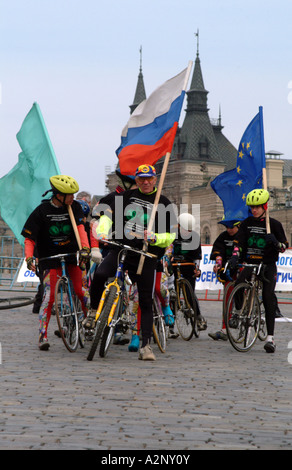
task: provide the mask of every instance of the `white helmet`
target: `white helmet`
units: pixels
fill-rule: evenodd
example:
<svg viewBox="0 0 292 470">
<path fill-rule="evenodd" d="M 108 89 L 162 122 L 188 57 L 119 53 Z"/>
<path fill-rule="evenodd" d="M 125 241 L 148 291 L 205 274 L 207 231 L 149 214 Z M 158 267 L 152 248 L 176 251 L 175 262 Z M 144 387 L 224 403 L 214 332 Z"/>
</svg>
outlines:
<svg viewBox="0 0 292 470">
<path fill-rule="evenodd" d="M 188 231 L 194 231 L 195 229 L 196 221 L 195 217 L 191 214 L 187 213 L 181 213 L 178 218 L 178 222 L 182 228 Z"/>
</svg>

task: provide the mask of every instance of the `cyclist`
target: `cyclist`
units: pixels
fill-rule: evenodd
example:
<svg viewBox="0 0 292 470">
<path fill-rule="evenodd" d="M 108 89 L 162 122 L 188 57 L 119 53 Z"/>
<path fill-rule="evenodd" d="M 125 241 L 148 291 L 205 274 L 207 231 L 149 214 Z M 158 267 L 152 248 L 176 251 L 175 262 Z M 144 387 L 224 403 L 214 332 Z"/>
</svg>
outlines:
<svg viewBox="0 0 292 470">
<path fill-rule="evenodd" d="M 157 180 L 155 168 L 151 165 L 144 164 L 137 167 L 135 181 L 138 187 L 124 192 L 116 198 L 102 217 L 96 230 L 97 236 L 101 239 L 107 239 L 110 230 L 115 231 L 116 238 L 120 238 L 126 244 L 142 250 L 144 240 L 148 241 L 148 251 L 159 257 L 163 256 L 164 249 L 171 244 L 175 237 L 175 225 L 172 233 L 172 227 L 175 217 L 170 201 L 164 196 L 160 196 L 158 209 L 155 216 L 153 231 L 147 231 L 148 222 L 154 203 L 157 189 L 155 185 Z M 141 256 L 131 252 L 127 256 L 126 265 L 131 281 L 137 283 L 141 313 L 142 344 L 139 353 L 139 360 L 156 360 L 150 345 L 153 321 L 152 300 L 155 277 L 156 259 L 145 258 L 142 273 L 137 275 L 137 268 Z M 116 270 L 118 253 L 116 249 L 109 248 L 109 252 L 97 269 L 92 284 L 91 293 L 95 292 L 94 299 L 91 295 L 91 306 L 93 311 L 97 309 L 106 279 L 113 276 Z M 164 208 L 168 209 L 167 214 Z"/>
<path fill-rule="evenodd" d="M 181 266 L 180 269 L 183 276 L 185 278 L 189 281 L 195 294 L 195 287 L 196 280 L 201 274 L 199 267 L 200 261 L 202 258 L 201 246 L 199 236 L 195 231 L 195 218 L 192 214 L 186 213 L 181 213 L 178 218 L 178 228 L 179 226 L 178 236 L 173 243 L 173 254 L 172 252 L 173 258 L 180 257 L 180 262 L 185 262 L 194 263 L 196 267 L 190 266 Z M 198 330 L 207 330 L 207 322 L 201 313 L 198 301 L 195 295 L 195 299 L 197 304 L 197 322 Z M 174 275 L 176 275 L 176 269 L 174 266 Z"/>
<path fill-rule="evenodd" d="M 95 270 L 102 260 L 107 254 L 109 250 L 107 245 L 103 244 L 101 240 L 97 240 L 96 231 L 100 217 L 102 216 L 109 205 L 114 202 L 115 196 L 121 195 L 125 191 L 134 187 L 136 183 L 134 175 L 125 175 L 120 172 L 120 170 L 116 170 L 116 174 L 118 177 L 118 184 L 114 191 L 100 199 L 98 203 L 94 207 L 92 211 L 92 219 L 91 223 L 92 229 L 90 232 L 91 252 L 92 256 L 92 262 L 96 264 L 92 273 L 91 274 L 91 279 L 93 279 Z M 120 345 L 128 344 L 129 340 L 120 330 L 119 325 L 118 325 L 114 335 L 113 344 Z M 95 291 L 90 290 L 92 298 L 95 298 Z M 83 324 L 87 325 L 86 318 Z M 95 303 L 93 299 L 93 304 Z"/>
<path fill-rule="evenodd" d="M 68 257 L 68 272 L 72 280 L 75 291 L 81 302 L 84 314 L 86 315 L 89 296 L 86 285 L 82 284 L 82 271 L 77 264 L 75 255 L 78 250 L 78 246 L 69 215 L 67 206 L 71 205 L 83 249 L 79 251 L 81 267 L 88 261 L 90 254 L 89 244 L 82 220 L 83 214 L 80 204 L 74 200 L 74 195 L 79 189 L 77 181 L 72 177 L 65 175 L 55 175 L 50 178 L 51 189 L 46 192 L 43 196 L 52 191 L 52 198 L 44 200 L 29 216 L 21 233 L 25 238 L 25 256 L 28 269 L 36 271 L 35 261 L 33 255 L 35 246 L 37 248 L 39 259 L 63 253 L 72 253 L 72 258 Z M 47 336 L 47 332 L 54 300 L 54 292 L 57 279 L 61 274 L 61 270 L 58 260 L 50 259 L 40 261 L 40 267 L 43 273 L 44 294 L 39 316 L 40 321 L 39 334 L 39 350 L 48 350 L 50 346 Z"/>
<path fill-rule="evenodd" d="M 238 230 L 241 222 L 234 220 L 229 221 L 224 219 L 218 223 L 225 226 L 226 230 L 220 234 L 214 242 L 210 256 L 210 260 L 215 260 L 215 264 L 213 270 L 217 275 L 218 279 L 224 284 L 224 292 L 227 293 L 230 287 L 231 282 L 223 273 L 225 264 L 230 258 L 233 252 L 234 244 L 234 239 L 237 235 Z M 223 313 L 222 311 L 222 326 L 221 330 L 209 334 L 210 337 L 215 340 L 222 340 L 227 341 L 226 327 L 224 322 Z"/>
<path fill-rule="evenodd" d="M 284 252 L 288 246 L 288 242 L 281 223 L 275 219 L 270 218 L 270 233 L 267 233 L 266 224 L 266 213 L 269 197 L 269 191 L 262 189 L 253 189 L 247 196 L 246 203 L 251 209 L 252 215 L 242 222 L 236 238 L 234 240 L 234 249 L 229 262 L 229 267 L 235 269 L 238 263 L 240 255 L 246 263 L 257 264 L 263 263 L 264 267 L 262 279 L 263 287 L 263 304 L 265 309 L 265 313 L 267 330 L 267 340 L 264 347 L 267 353 L 274 353 L 276 348 L 274 337 L 275 317 L 277 304 L 276 302 L 275 289 L 277 273 L 276 263 L 280 252 Z M 244 281 L 251 274 L 251 270 L 247 266 L 239 275 L 237 279 L 236 284 Z M 233 318 L 230 321 L 232 326 Z"/>
</svg>

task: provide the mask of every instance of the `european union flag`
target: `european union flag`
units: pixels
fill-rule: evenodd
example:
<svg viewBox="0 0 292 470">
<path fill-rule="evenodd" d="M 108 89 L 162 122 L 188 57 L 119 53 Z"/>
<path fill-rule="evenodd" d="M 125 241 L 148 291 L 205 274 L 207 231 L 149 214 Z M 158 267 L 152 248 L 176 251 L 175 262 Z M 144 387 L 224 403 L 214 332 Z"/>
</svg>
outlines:
<svg viewBox="0 0 292 470">
<path fill-rule="evenodd" d="M 211 183 L 211 187 L 223 202 L 224 212 L 224 221 L 238 221 L 243 220 L 250 215 L 249 208 L 245 202 L 247 194 L 254 189 L 258 188 L 262 188 L 262 174 L 265 167 L 265 158 L 262 109 L 260 106 L 259 112 L 249 124 L 243 135 L 238 148 L 236 168 L 218 175 Z"/>
</svg>

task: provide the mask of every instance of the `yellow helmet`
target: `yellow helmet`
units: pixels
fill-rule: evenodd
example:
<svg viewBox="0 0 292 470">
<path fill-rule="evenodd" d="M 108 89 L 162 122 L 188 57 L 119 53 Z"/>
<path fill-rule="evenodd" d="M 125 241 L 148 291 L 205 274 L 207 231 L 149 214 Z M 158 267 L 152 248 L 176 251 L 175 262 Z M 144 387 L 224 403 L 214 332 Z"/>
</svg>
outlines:
<svg viewBox="0 0 292 470">
<path fill-rule="evenodd" d="M 269 198 L 269 193 L 267 190 L 263 189 L 255 189 L 248 193 L 248 194 L 246 198 L 246 205 L 249 206 L 256 206 L 263 205 L 268 202 Z"/>
<path fill-rule="evenodd" d="M 73 194 L 79 191 L 79 186 L 76 180 L 73 178 L 69 176 L 65 175 L 56 175 L 51 177 L 50 178 L 50 182 L 53 192 L 54 193 L 69 194 Z"/>
</svg>

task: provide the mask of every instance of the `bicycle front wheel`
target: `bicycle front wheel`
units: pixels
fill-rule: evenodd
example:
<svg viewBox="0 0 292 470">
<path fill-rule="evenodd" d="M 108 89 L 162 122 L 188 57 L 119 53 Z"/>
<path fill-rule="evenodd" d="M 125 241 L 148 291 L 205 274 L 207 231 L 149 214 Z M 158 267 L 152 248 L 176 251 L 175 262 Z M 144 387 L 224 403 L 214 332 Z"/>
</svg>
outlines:
<svg viewBox="0 0 292 470">
<path fill-rule="evenodd" d="M 196 328 L 195 324 L 197 321 L 197 314 L 196 303 L 193 290 L 188 280 L 183 279 L 179 281 L 178 290 L 177 308 L 175 313 L 176 321 L 177 328 L 181 336 L 185 341 L 189 341 L 192 337 L 194 333 L 194 329 Z"/>
<path fill-rule="evenodd" d="M 62 339 L 67 349 L 71 352 L 75 352 L 78 346 L 79 330 L 78 320 L 76 310 L 75 304 L 71 295 L 69 289 L 67 282 L 64 278 L 60 278 L 57 282 L 55 289 L 55 309 L 58 326 L 60 333 Z"/>
<path fill-rule="evenodd" d="M 153 334 L 155 343 L 157 344 L 161 352 L 164 353 L 166 349 L 166 336 L 165 325 L 162 311 L 161 310 L 161 306 L 159 300 L 155 294 L 153 301 Z"/>
<path fill-rule="evenodd" d="M 121 299 L 119 299 L 119 301 L 115 309 L 115 311 L 111 322 L 110 325 L 106 325 L 103 332 L 102 336 L 101 341 L 99 352 L 100 357 L 105 357 L 108 351 L 113 339 L 116 325 L 117 324 L 118 312 L 119 312 Z"/>
<path fill-rule="evenodd" d="M 228 338 L 233 348 L 240 352 L 246 352 L 250 350 L 257 339 L 261 322 L 261 316 L 259 300 L 254 287 L 253 287 L 247 283 L 239 283 L 233 290 L 230 296 L 225 313 L 225 324 Z"/>
<path fill-rule="evenodd" d="M 108 293 L 98 319 L 95 326 L 95 332 L 91 347 L 86 360 L 91 361 L 95 354 L 97 347 L 102 336 L 104 330 L 107 323 L 108 317 L 117 294 L 117 287 L 113 284 L 109 289 Z"/>
</svg>

